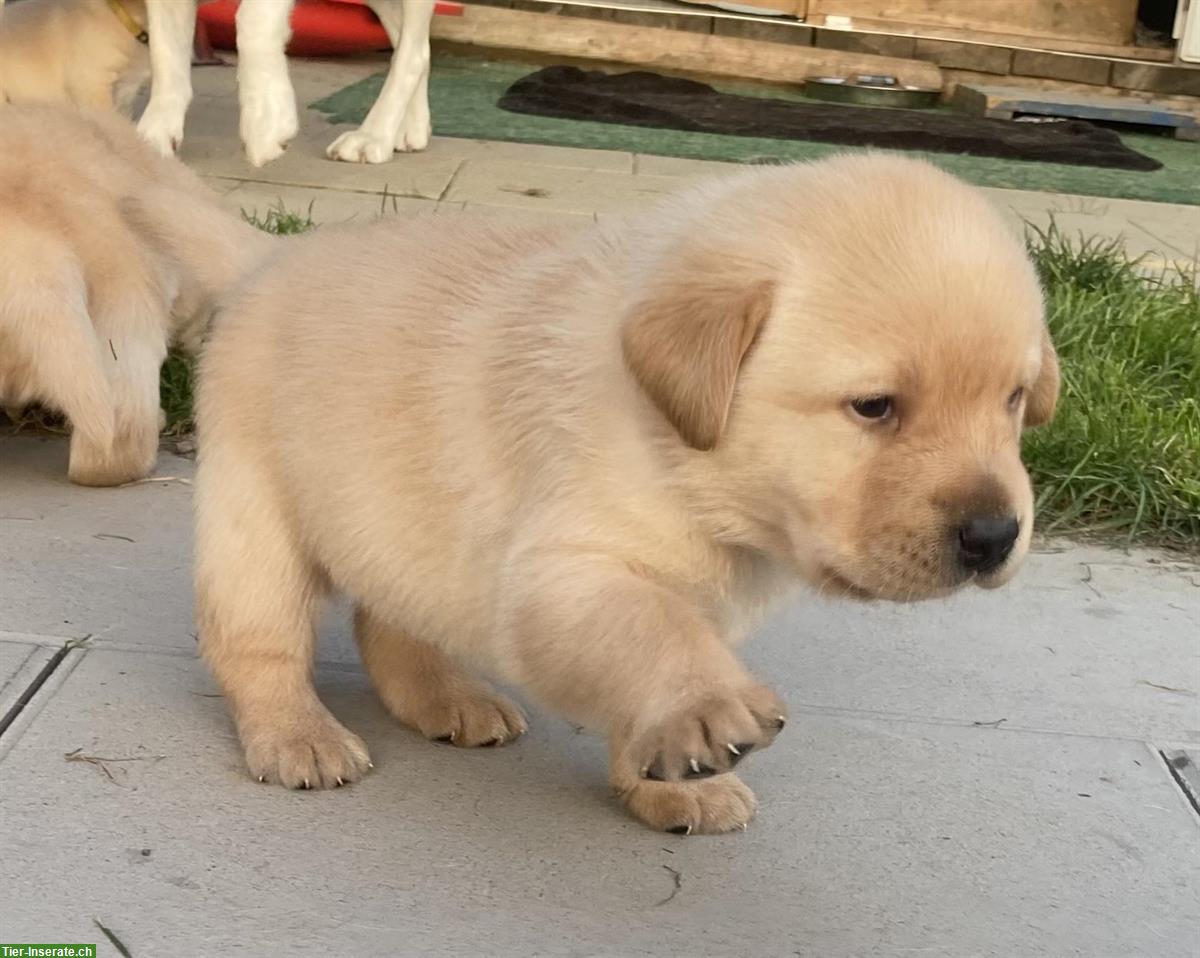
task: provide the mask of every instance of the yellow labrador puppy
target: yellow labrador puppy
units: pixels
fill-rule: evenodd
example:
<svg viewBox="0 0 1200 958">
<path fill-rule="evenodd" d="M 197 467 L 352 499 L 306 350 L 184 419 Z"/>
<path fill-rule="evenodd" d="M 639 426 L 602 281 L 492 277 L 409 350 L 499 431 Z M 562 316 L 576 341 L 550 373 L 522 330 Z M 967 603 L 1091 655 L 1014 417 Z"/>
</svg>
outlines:
<svg viewBox="0 0 1200 958">
<path fill-rule="evenodd" d="M 72 424 L 69 477 L 82 485 L 113 485 L 143 476 L 154 467 L 160 426 L 159 370 L 171 341 L 195 348 L 217 294 L 266 248 L 271 239 L 220 208 L 216 196 L 179 162 L 158 156 L 125 120 L 113 114 L 9 105 L 0 107 L 0 403 L 11 409 L 37 400 L 64 413 Z"/>
<path fill-rule="evenodd" d="M 201 367 L 197 579 L 202 651 L 227 695 L 252 775 L 291 787 L 331 787 L 358 779 L 371 767 L 367 747 L 318 700 L 311 676 L 316 605 L 330 585 L 353 597 L 360 653 L 381 700 L 401 723 L 460 747 L 509 743 L 526 729 L 520 710 L 475 675 L 489 672 L 609 737 L 612 785 L 634 815 L 657 829 L 717 833 L 746 826 L 756 799 L 732 771 L 742 758 L 769 745 L 785 723 L 785 705 L 740 664 L 734 645 L 766 605 L 798 582 L 845 595 L 910 600 L 1008 581 L 1025 557 L 1033 522 L 1031 488 L 1019 456 L 1020 429 L 1051 417 L 1059 381 L 1037 279 L 1021 244 L 979 192 L 922 162 L 874 154 L 739 173 L 619 222 L 573 228 L 523 227 L 451 217 L 322 232 L 288 247 L 242 288 L 218 321 Z"/>
<path fill-rule="evenodd" d="M 128 114 L 134 98 L 151 76 L 144 0 L 26 0 L 6 6 L 0 1 L 0 103 L 59 102 L 100 110 L 113 109 Z"/>
</svg>

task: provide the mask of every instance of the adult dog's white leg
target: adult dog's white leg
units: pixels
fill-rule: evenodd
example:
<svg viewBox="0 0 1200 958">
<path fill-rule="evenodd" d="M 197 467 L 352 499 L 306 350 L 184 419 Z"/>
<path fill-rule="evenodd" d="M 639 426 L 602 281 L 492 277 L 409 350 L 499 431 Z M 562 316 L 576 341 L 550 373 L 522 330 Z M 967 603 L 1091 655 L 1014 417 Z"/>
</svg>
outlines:
<svg viewBox="0 0 1200 958">
<path fill-rule="evenodd" d="M 163 155 L 171 155 L 178 150 L 183 138 L 184 118 L 192 96 L 190 73 L 196 14 L 196 0 L 147 0 L 146 10 L 151 68 L 151 89 L 149 101 L 138 123 L 138 132 Z"/>
<path fill-rule="evenodd" d="M 281 155 L 298 130 L 296 103 L 288 72 L 285 49 L 290 33 L 290 16 L 293 0 L 242 0 L 236 15 L 240 114 L 240 132 L 246 156 L 251 165 L 260 167 Z"/>
<path fill-rule="evenodd" d="M 429 31 L 435 0 L 367 0 L 380 18 L 394 46 L 389 72 L 382 91 L 359 130 L 340 135 L 326 151 L 330 158 L 351 162 L 381 163 L 389 159 L 395 149 L 418 150 L 426 147 L 429 137 L 429 114 L 427 98 L 427 82 L 430 64 Z"/>
</svg>

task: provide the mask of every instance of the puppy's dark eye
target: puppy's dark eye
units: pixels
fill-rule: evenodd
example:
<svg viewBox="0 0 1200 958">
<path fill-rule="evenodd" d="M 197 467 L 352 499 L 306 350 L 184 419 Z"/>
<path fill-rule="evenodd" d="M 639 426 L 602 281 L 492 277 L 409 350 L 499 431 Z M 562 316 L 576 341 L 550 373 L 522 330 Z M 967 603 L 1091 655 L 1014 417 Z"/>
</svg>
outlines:
<svg viewBox="0 0 1200 958">
<path fill-rule="evenodd" d="M 850 405 L 855 414 L 864 419 L 877 421 L 889 418 L 893 411 L 893 399 L 889 396 L 879 396 L 852 400 Z"/>
<path fill-rule="evenodd" d="M 1019 406 L 1024 397 L 1025 392 L 1024 387 L 1018 387 L 1008 397 L 1007 403 L 1010 410 L 1016 410 Z"/>
</svg>

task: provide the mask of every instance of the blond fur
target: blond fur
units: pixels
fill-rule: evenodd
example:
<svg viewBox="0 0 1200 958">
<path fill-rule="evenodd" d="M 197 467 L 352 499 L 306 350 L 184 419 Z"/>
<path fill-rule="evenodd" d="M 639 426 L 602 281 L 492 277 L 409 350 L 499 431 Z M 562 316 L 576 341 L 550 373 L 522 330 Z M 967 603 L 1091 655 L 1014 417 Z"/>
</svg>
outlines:
<svg viewBox="0 0 1200 958">
<path fill-rule="evenodd" d="M 37 400 L 64 413 L 72 426 L 69 477 L 82 485 L 113 485 L 143 476 L 154 467 L 160 422 L 158 372 L 171 342 L 196 348 L 216 296 L 263 252 L 270 240 L 220 208 L 214 194 L 180 163 L 157 156 L 120 117 L 65 108 L 0 106 L 0 401 L 11 410 Z"/>
<path fill-rule="evenodd" d="M 72 103 L 80 107 L 128 113 L 135 96 L 150 78 L 149 49 L 137 40 L 104 0 L 28 0 L 7 7 L 0 3 L 0 103 Z M 138 24 L 146 24 L 145 0 L 120 0 Z"/>
<path fill-rule="evenodd" d="M 1020 244 L 978 192 L 923 163 L 880 155 L 740 173 L 618 222 L 576 228 L 522 227 L 451 217 L 322 231 L 291 246 L 245 283 L 223 312 L 201 366 L 196 582 L 202 652 L 226 693 L 252 775 L 294 787 L 342 785 L 370 768 L 366 746 L 319 701 L 311 677 L 316 606 L 331 585 L 353 597 L 363 661 L 384 703 L 403 723 L 461 746 L 509 742 L 525 729 L 518 710 L 471 673 L 494 674 L 609 737 L 612 785 L 635 815 L 659 829 L 717 832 L 744 826 L 756 809 L 753 793 L 730 771 L 745 751 L 767 747 L 783 725 L 784 705 L 741 665 L 732 647 L 764 608 L 796 582 L 845 593 L 907 600 L 943 594 L 969 581 L 952 562 L 949 530 L 973 509 L 1007 509 L 1020 517 L 1021 535 L 1007 564 L 980 583 L 995 586 L 1013 575 L 1027 547 L 1033 502 L 1018 451 L 1023 387 L 1046 419 L 1057 390 L 1035 274 Z M 880 425 L 855 421 L 850 399 L 896 394 L 900 418 Z"/>
</svg>

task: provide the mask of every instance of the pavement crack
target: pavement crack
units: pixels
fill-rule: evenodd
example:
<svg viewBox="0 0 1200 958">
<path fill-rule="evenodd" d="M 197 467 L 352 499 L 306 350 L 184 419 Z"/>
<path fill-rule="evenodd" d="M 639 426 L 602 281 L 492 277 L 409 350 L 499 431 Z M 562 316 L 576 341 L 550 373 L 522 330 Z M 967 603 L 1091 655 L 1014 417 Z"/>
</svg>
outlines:
<svg viewBox="0 0 1200 958">
<path fill-rule="evenodd" d="M 673 881 L 673 886 L 669 895 L 655 904 L 655 907 L 660 907 L 666 905 L 676 897 L 682 886 L 682 875 L 680 871 L 668 865 L 663 864 L 661 867 L 671 874 Z"/>
</svg>

